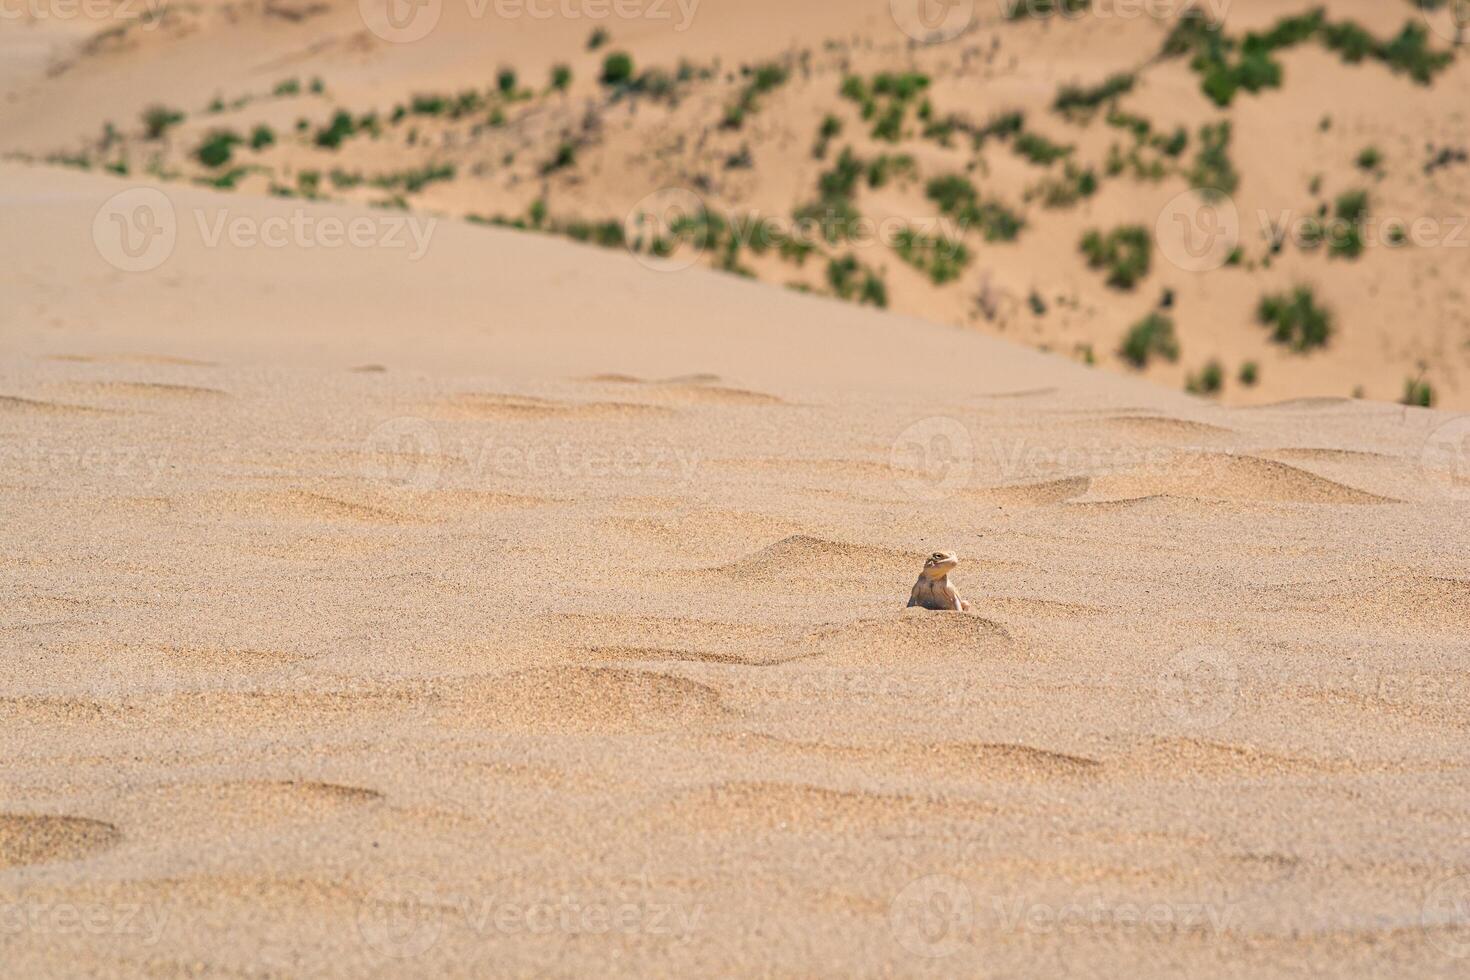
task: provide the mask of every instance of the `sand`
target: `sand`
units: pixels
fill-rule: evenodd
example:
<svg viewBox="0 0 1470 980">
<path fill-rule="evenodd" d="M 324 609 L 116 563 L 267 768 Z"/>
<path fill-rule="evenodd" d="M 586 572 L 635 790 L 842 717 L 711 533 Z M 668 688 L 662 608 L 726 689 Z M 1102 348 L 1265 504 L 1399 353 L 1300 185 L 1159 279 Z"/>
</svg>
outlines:
<svg viewBox="0 0 1470 980">
<path fill-rule="evenodd" d="M 21 977 L 574 976 L 1464 976 L 1470 955 L 1470 418 L 1391 403 L 1422 360 L 1443 406 L 1466 407 L 1465 249 L 1372 250 L 1356 264 L 1288 250 L 1274 266 L 1194 275 L 1163 260 L 1135 293 L 1108 290 L 1075 251 L 1082 230 L 1155 215 L 1187 182 L 1117 182 L 1072 211 L 1027 210 L 1035 232 L 1018 244 L 985 244 L 962 280 L 940 290 L 888 255 L 889 312 L 782 289 L 794 273 L 773 256 L 753 261 L 758 282 L 716 272 L 461 221 L 550 199 L 555 216 L 620 220 L 649 189 L 713 173 L 712 204 L 789 213 L 849 140 L 864 156 L 882 151 L 855 122 L 822 163 L 810 142 L 846 71 L 925 70 L 940 110 L 1025 108 L 1038 129 L 1098 159 L 1115 133 L 1048 116 L 1057 85 L 1139 65 L 1165 32 L 1150 19 L 1004 24 L 987 9 L 955 44 L 919 47 L 894 29 L 890 2 L 705 1 L 684 31 L 646 18 L 609 25 L 640 65 L 721 62 L 678 106 L 602 104 L 586 18 L 486 20 L 445 2 L 442 28 L 411 44 L 375 40 L 355 4 L 200 2 L 108 34 L 139 5 L 81 17 L 38 0 L 1 24 L 0 280 L 0 975 Z M 1364 181 L 1352 157 L 1374 141 L 1390 161 L 1370 185 L 1383 212 L 1453 216 L 1465 206 L 1456 170 L 1421 174 L 1422 143 L 1464 144 L 1465 56 L 1431 90 L 1311 47 L 1283 54 L 1288 84 L 1233 107 L 1242 212 L 1307 205 L 1319 172 L 1330 196 Z M 500 131 L 425 120 L 422 144 L 356 142 L 331 155 L 282 138 L 233 193 L 195 185 L 189 151 L 212 125 L 323 123 L 337 107 L 385 110 L 407 93 L 482 88 L 503 63 L 535 82 L 562 59 L 577 70 L 569 95 L 527 99 Z M 432 158 L 461 168 L 396 210 L 368 184 L 313 202 L 267 197 L 269 184 L 309 168 L 404 169 Z M 1332 301 L 1343 329 L 1328 349 L 1304 356 L 1270 345 L 1250 315 L 1259 294 L 1303 279 Z M 1184 64 L 1153 63 L 1123 105 L 1164 125 L 1213 119 Z M 813 56 L 739 134 L 709 128 L 742 82 L 736 66 L 806 50 Z M 1133 372 L 1112 351 L 1170 288 L 1185 357 Z M 904 609 L 925 556 L 954 549 L 968 615 Z M 1262 383 L 1201 400 L 1179 390 L 1207 357 L 1262 363 Z M 130 177 L 46 164 L 48 153 L 93 152 L 107 120 L 123 125 Z M 1015 202 L 1039 175 L 996 146 L 974 156 L 984 186 Z M 572 172 L 536 174 L 537 163 L 593 107 L 604 119 Z M 139 146 L 138 111 L 156 101 L 188 107 L 190 118 L 162 146 Z M 1333 2 L 1384 37 L 1417 14 L 1409 4 Z M 914 185 L 860 193 L 865 214 L 918 216 Z M 1237 0 L 1231 31 L 1269 26 L 1280 4 Z M 962 169 L 971 153 L 924 144 L 923 175 Z M 326 92 L 269 97 L 280 78 L 320 75 Z M 982 287 L 1008 301 L 1001 321 L 976 314 Z M 145 151 L 178 173 L 161 183 L 141 172 Z M 722 160 L 748 142 L 756 165 L 727 171 Z M 1050 300 L 1046 317 L 1024 312 L 1030 290 Z M 213 95 L 248 103 L 205 114 Z"/>
<path fill-rule="evenodd" d="M 130 170 L 118 189 L 162 173 L 171 188 L 230 175 L 237 199 L 292 192 L 363 205 L 404 203 L 417 213 L 524 219 L 540 201 L 552 224 L 614 222 L 668 204 L 667 191 L 731 217 L 789 227 L 793 209 L 810 203 L 845 149 L 866 163 L 907 154 L 915 168 L 878 186 L 859 180 L 853 203 L 882 232 L 821 252 L 853 257 L 882 278 L 893 311 L 965 327 L 1179 389 L 1218 361 L 1226 404 L 1265 404 L 1307 396 L 1400 400 L 1410 382 L 1428 384 L 1438 407 L 1470 410 L 1470 326 L 1462 284 L 1470 277 L 1470 125 L 1462 109 L 1470 71 L 1465 51 L 1426 88 L 1371 58 L 1348 64 L 1314 40 L 1278 53 L 1282 84 L 1216 107 L 1185 59 L 1158 59 L 1173 14 L 1190 7 L 1221 13 L 1233 40 L 1318 4 L 1275 0 L 1097 0 L 1095 16 L 1007 21 L 1009 0 L 807 0 L 616 0 L 635 16 L 610 16 L 607 0 L 433 0 L 404 6 L 405 33 L 368 16 L 383 1 L 213 0 L 185 4 L 127 0 L 80 18 L 69 0 L 17 0 L 0 44 L 0 156 Z M 1027 131 L 1072 151 L 1049 165 L 1026 160 L 1003 138 L 976 150 L 963 132 L 940 141 L 910 109 L 898 143 L 879 140 L 855 103 L 838 95 L 847 77 L 922 72 L 936 121 L 954 115 L 977 127 L 1003 112 L 1024 112 Z M 1017 241 L 988 241 L 973 229 L 964 238 L 972 258 L 955 280 L 937 286 L 890 248 L 896 225 L 950 234 L 925 189 L 930 178 L 961 174 L 1027 221 Z M 1088 120 L 1067 120 L 1051 108 L 1059 88 L 1136 72 L 1136 84 L 1115 107 L 1165 136 L 1183 127 L 1190 143 L 1176 159 L 1145 149 L 1141 169 L 1106 162 L 1134 152 L 1134 137 L 1101 110 Z M 1328 346 L 1304 356 L 1272 341 L 1255 314 L 1263 296 L 1309 285 L 1337 327 Z M 1133 289 L 1111 289 L 1078 249 L 1086 231 L 1139 225 L 1157 237 L 1149 271 Z M 1332 0 L 1324 5 L 1332 22 L 1353 22 L 1385 41 L 1409 25 L 1426 26 L 1433 51 L 1450 49 L 1450 9 L 1424 15 L 1408 0 Z M 1363 255 L 1347 260 L 1303 244 L 1302 222 L 1354 191 L 1369 195 Z M 1229 160 L 1240 179 L 1226 209 L 1210 210 L 1190 192 L 1203 124 L 1231 124 Z M 826 291 L 827 253 L 800 263 L 743 248 L 733 264 L 766 282 Z M 492 110 L 487 103 L 456 117 L 416 113 L 389 121 L 418 96 L 488 95 L 501 68 L 513 69 L 523 98 Z M 674 79 L 671 95 L 615 99 L 597 79 L 611 50 Z M 1135 369 L 1120 352 L 1130 328 L 1154 311 L 1174 319 L 1180 353 Z M 756 65 L 786 65 L 788 80 L 762 96 L 739 129 L 720 124 Z M 246 139 L 263 125 L 275 136 L 269 147 L 237 148 L 229 165 L 207 168 L 193 154 L 212 131 L 226 129 Z M 1068 163 L 1095 170 L 1099 191 L 1062 207 L 1044 205 L 1040 189 L 1064 176 Z M 340 112 L 378 118 L 379 131 L 324 148 L 313 139 Z M 1219 229 L 1242 250 L 1239 264 L 1222 267 L 1228 247 L 1199 256 L 1180 228 Z M 919 45 L 908 32 L 920 6 L 960 33 L 947 43 Z M 161 139 L 147 139 L 141 114 L 157 104 L 185 114 Z M 843 126 L 820 160 L 813 148 L 829 115 Z M 564 94 L 546 90 L 555 64 L 573 71 Z M 564 145 L 574 147 L 574 164 L 546 171 Z M 1391 228 L 1413 229 L 1411 245 L 1393 245 Z M 1278 254 L 1270 246 L 1278 228 L 1295 228 Z M 725 253 L 712 249 L 688 260 L 711 266 Z M 1371 147 L 1381 162 L 1370 170 L 1356 162 Z M 587 44 L 598 27 L 610 38 L 594 51 Z M 405 174 L 438 174 L 409 190 Z M 1255 384 L 1238 380 L 1247 363 L 1257 366 Z"/>
<path fill-rule="evenodd" d="M 627 257 L 540 237 L 443 222 L 419 262 L 394 249 L 209 248 L 186 220 L 164 269 L 131 276 L 105 263 L 90 239 L 92 216 L 116 185 L 98 176 L 8 167 L 1 245 L 3 480 L 0 925 L 7 974 L 19 976 L 580 975 L 1462 975 L 1467 948 L 1466 719 L 1470 641 L 1470 480 L 1448 414 L 1344 398 L 1229 409 L 965 331 L 794 294 L 696 269 L 660 274 Z M 924 555 L 955 548 L 969 616 L 903 609 Z M 296 206 L 173 188 L 182 215 L 227 206 L 260 222 Z M 322 204 L 313 216 L 385 217 Z"/>
</svg>

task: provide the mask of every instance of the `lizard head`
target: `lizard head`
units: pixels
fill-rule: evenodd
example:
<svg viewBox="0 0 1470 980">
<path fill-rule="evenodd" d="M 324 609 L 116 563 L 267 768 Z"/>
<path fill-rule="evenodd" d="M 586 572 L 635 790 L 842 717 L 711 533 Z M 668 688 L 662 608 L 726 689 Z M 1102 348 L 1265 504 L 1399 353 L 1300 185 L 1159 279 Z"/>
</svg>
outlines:
<svg viewBox="0 0 1470 980">
<path fill-rule="evenodd" d="M 931 578 L 942 578 L 958 566 L 958 560 L 954 552 L 935 552 L 926 561 L 924 567 L 924 576 Z"/>
</svg>

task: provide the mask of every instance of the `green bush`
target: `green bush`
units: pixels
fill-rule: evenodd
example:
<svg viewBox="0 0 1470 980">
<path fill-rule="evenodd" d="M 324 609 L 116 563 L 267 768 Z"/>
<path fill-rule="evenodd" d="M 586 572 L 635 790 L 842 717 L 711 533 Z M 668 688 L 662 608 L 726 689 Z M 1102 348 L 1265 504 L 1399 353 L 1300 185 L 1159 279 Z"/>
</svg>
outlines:
<svg viewBox="0 0 1470 980">
<path fill-rule="evenodd" d="M 963 242 L 953 241 L 946 238 L 927 236 L 906 228 L 895 235 L 894 250 L 903 261 L 927 274 L 935 286 L 943 285 L 958 278 L 971 261 L 971 254 Z"/>
<path fill-rule="evenodd" d="M 567 64 L 557 64 L 551 70 L 550 88 L 555 91 L 566 91 L 570 85 L 573 75 L 572 70 Z"/>
<path fill-rule="evenodd" d="M 334 115 L 329 125 L 317 131 L 314 138 L 315 145 L 321 148 L 334 150 L 340 147 L 342 143 L 356 132 L 356 124 L 351 115 L 343 110 L 339 110 Z"/>
<path fill-rule="evenodd" d="M 1133 289 L 1148 273 L 1150 268 L 1152 242 L 1147 229 L 1142 226 L 1123 226 L 1105 234 L 1097 230 L 1086 232 L 1081 243 L 1081 249 L 1093 269 L 1108 269 L 1107 285 L 1120 289 Z"/>
<path fill-rule="evenodd" d="M 605 58 L 600 80 L 605 85 L 612 86 L 625 85 L 631 82 L 634 76 L 634 63 L 631 56 L 623 52 L 615 52 L 610 54 Z"/>
<path fill-rule="evenodd" d="M 1056 144 L 1039 134 L 1027 131 L 1017 134 L 1012 147 L 1016 153 L 1034 164 L 1045 166 L 1070 155 L 1075 150 L 1073 146 Z"/>
<path fill-rule="evenodd" d="M 1186 390 L 1193 394 L 1214 395 L 1222 390 L 1224 382 L 1224 369 L 1218 360 L 1211 360 L 1196 374 L 1189 375 L 1186 380 Z"/>
<path fill-rule="evenodd" d="M 610 38 L 610 34 L 605 29 L 598 27 L 591 32 L 587 44 L 588 51 L 596 50 L 605 45 Z"/>
<path fill-rule="evenodd" d="M 231 131 L 224 129 L 217 129 L 210 132 L 193 153 L 200 163 L 212 168 L 217 168 L 228 164 L 232 158 L 233 148 L 242 142 L 241 136 Z"/>
<path fill-rule="evenodd" d="M 1370 146 L 1360 152 L 1356 160 L 1357 168 L 1370 172 L 1377 171 L 1382 164 L 1383 160 L 1382 154 L 1376 147 Z"/>
<path fill-rule="evenodd" d="M 862 265 L 851 255 L 829 260 L 827 275 L 828 284 L 837 297 L 864 305 L 887 308 L 888 298 L 885 281 L 875 272 Z"/>
<path fill-rule="evenodd" d="M 185 114 L 181 111 L 161 105 L 156 104 L 148 107 L 142 112 L 142 120 L 144 124 L 146 138 L 150 140 L 157 140 L 163 137 L 170 128 L 182 122 L 185 118 Z"/>
<path fill-rule="evenodd" d="M 987 241 L 1014 241 L 1025 226 L 1024 219 L 999 202 L 981 200 L 973 184 L 958 174 L 931 179 L 926 188 L 927 197 L 939 207 L 940 211 L 965 225 L 978 227 Z"/>
<path fill-rule="evenodd" d="M 1436 400 L 1434 391 L 1428 383 L 1418 379 L 1406 379 L 1401 404 L 1427 408 L 1432 408 Z"/>
<path fill-rule="evenodd" d="M 1257 321 L 1271 329 L 1271 338 L 1274 342 L 1285 345 L 1298 352 L 1304 352 L 1327 345 L 1333 330 L 1333 318 L 1329 311 L 1317 305 L 1314 293 L 1310 287 L 1298 286 L 1289 294 L 1274 294 L 1263 297 L 1257 308 Z"/>
<path fill-rule="evenodd" d="M 1136 76 L 1128 73 L 1119 73 L 1111 76 L 1098 85 L 1092 86 L 1067 85 L 1060 90 L 1053 103 L 1053 109 L 1064 116 L 1080 119 L 1088 118 L 1103 104 L 1131 91 L 1136 83 Z"/>
<path fill-rule="evenodd" d="M 1241 384 L 1248 387 L 1253 387 L 1259 382 L 1259 368 L 1257 363 L 1253 361 L 1247 361 L 1242 364 L 1239 371 L 1238 379 Z"/>
<path fill-rule="evenodd" d="M 249 145 L 251 149 L 258 152 L 274 144 L 276 140 L 274 132 L 268 125 L 261 124 L 256 126 L 252 132 Z"/>
<path fill-rule="evenodd" d="M 1138 322 L 1127 333 L 1120 349 L 1120 355 L 1132 365 L 1140 369 L 1145 368 L 1153 356 L 1159 356 L 1171 362 L 1177 361 L 1180 353 L 1173 320 L 1166 315 L 1154 311 Z"/>
<path fill-rule="evenodd" d="M 1199 135 L 1200 145 L 1194 165 L 1189 174 L 1191 184 L 1194 188 L 1211 193 L 1232 194 L 1238 187 L 1240 178 L 1229 155 L 1229 148 L 1233 133 L 1231 121 L 1223 120 L 1215 124 L 1206 124 L 1201 127 Z"/>
</svg>

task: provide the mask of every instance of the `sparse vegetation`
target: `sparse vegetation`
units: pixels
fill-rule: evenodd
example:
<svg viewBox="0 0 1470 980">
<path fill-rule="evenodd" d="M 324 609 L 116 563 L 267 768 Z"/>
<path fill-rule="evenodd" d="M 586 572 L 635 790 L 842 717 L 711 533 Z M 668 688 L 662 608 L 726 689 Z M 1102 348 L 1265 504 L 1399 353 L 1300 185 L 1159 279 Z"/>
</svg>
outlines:
<svg viewBox="0 0 1470 980">
<path fill-rule="evenodd" d="M 958 278 L 970 261 L 971 255 L 964 243 L 940 237 L 927 236 L 906 228 L 900 231 L 895 237 L 894 250 L 903 261 L 927 274 L 936 286 L 944 285 Z"/>
<path fill-rule="evenodd" d="M 828 261 L 827 282 L 835 297 L 885 309 L 888 303 L 886 284 L 879 274 L 858 262 L 851 254 Z"/>
<path fill-rule="evenodd" d="M 1370 173 L 1378 171 L 1382 165 L 1383 161 L 1382 153 L 1375 146 L 1369 146 L 1360 152 L 1355 162 L 1358 168 Z"/>
<path fill-rule="evenodd" d="M 1133 325 L 1126 336 L 1120 349 L 1120 355 L 1135 368 L 1144 369 L 1155 355 L 1171 362 L 1178 361 L 1180 351 L 1172 318 L 1155 311 Z"/>
<path fill-rule="evenodd" d="M 1039 166 L 1048 166 L 1056 161 L 1071 155 L 1075 147 L 1054 143 L 1040 134 L 1029 131 L 1023 131 L 1016 135 L 1012 148 L 1018 155 Z"/>
<path fill-rule="evenodd" d="M 1025 226 L 1024 220 L 1002 204 L 992 201 L 982 201 L 977 190 L 969 180 L 957 174 L 931 179 L 926 188 L 927 197 L 938 206 L 942 213 L 959 221 L 967 228 L 972 226 L 978 227 L 986 241 L 1014 241 Z"/>
<path fill-rule="evenodd" d="M 1034 191 L 1045 208 L 1057 208 L 1070 207 L 1082 199 L 1093 196 L 1099 188 L 1099 181 L 1093 168 L 1080 168 L 1070 161 L 1065 164 L 1064 174 L 1059 177 L 1050 177 L 1042 181 Z"/>
<path fill-rule="evenodd" d="M 1426 382 L 1417 378 L 1406 379 L 1401 403 L 1408 406 L 1431 408 L 1435 404 L 1436 398 L 1432 387 Z"/>
<path fill-rule="evenodd" d="M 1103 105 L 1131 91 L 1136 83 L 1136 76 L 1129 73 L 1114 74 L 1095 86 L 1066 85 L 1061 88 L 1052 105 L 1055 111 L 1074 121 L 1086 121 Z"/>
<path fill-rule="evenodd" d="M 145 131 L 145 138 L 149 140 L 157 140 L 162 138 L 170 128 L 180 123 L 185 119 L 185 115 L 182 111 L 158 104 L 147 107 L 141 115 Z"/>
<path fill-rule="evenodd" d="M 901 140 L 908 105 L 929 87 L 929 76 L 912 73 L 879 73 L 869 83 L 860 76 L 852 75 L 845 79 L 840 90 L 842 97 L 861 105 L 863 119 L 873 123 L 872 137 L 895 144 Z"/>
<path fill-rule="evenodd" d="M 558 146 L 552 157 L 542 164 L 539 171 L 543 177 L 574 166 L 576 161 L 576 145 L 569 141 L 563 141 Z"/>
<path fill-rule="evenodd" d="M 211 168 L 222 167 L 231 161 L 234 147 L 243 142 L 239 134 L 227 129 L 217 129 L 210 132 L 195 150 L 194 155 L 201 164 Z"/>
<path fill-rule="evenodd" d="M 276 140 L 274 132 L 268 125 L 262 124 L 256 126 L 252 132 L 249 143 L 251 149 L 257 152 L 261 151 L 274 144 Z"/>
<path fill-rule="evenodd" d="M 1253 361 L 1247 361 L 1242 364 L 1239 370 L 1238 379 L 1241 384 L 1247 387 L 1253 387 L 1259 382 L 1259 367 L 1257 363 Z"/>
<path fill-rule="evenodd" d="M 1011 20 L 1018 20 L 1030 18 L 1044 18 L 1059 14 L 1070 14 L 1079 13 L 1090 8 L 1092 0 L 1010 0 L 1007 18 Z"/>
<path fill-rule="evenodd" d="M 818 132 L 818 138 L 813 150 L 814 159 L 825 159 L 831 141 L 841 134 L 843 126 L 841 118 L 828 113 L 824 118 Z"/>
<path fill-rule="evenodd" d="M 1191 186 L 1208 193 L 1232 194 L 1239 187 L 1239 176 L 1229 155 L 1229 148 L 1233 133 L 1231 121 L 1223 120 L 1217 123 L 1203 125 L 1199 133 L 1200 145 L 1194 165 L 1189 174 Z"/>
<path fill-rule="evenodd" d="M 739 97 L 735 103 L 727 107 L 721 127 L 729 129 L 738 129 L 743 127 L 746 117 L 758 110 L 760 97 L 784 84 L 789 79 L 789 70 L 779 63 L 772 62 L 747 70 L 749 79 L 742 89 Z"/>
<path fill-rule="evenodd" d="M 1145 227 L 1136 225 L 1119 227 L 1105 234 L 1098 230 L 1091 230 L 1084 235 L 1080 246 L 1091 268 L 1108 270 L 1107 284 L 1115 288 L 1128 290 L 1134 288 L 1148 273 L 1150 268 L 1152 241 Z"/>
<path fill-rule="evenodd" d="M 354 135 L 357 129 L 356 124 L 351 114 L 343 110 L 338 110 L 333 116 L 329 125 L 318 130 L 314 138 L 315 145 L 320 148 L 336 150 L 347 139 Z"/>
<path fill-rule="evenodd" d="M 1193 394 L 1212 395 L 1219 393 L 1223 389 L 1224 381 L 1224 369 L 1220 362 L 1212 359 L 1197 373 L 1190 374 L 1186 380 L 1186 390 Z"/>
<path fill-rule="evenodd" d="M 573 77 L 572 69 L 567 64 L 556 64 L 551 70 L 549 87 L 552 91 L 565 92 L 569 87 Z"/>
<path fill-rule="evenodd" d="M 1313 290 L 1306 286 L 1298 286 L 1289 294 L 1275 294 L 1264 296 L 1257 308 L 1257 320 L 1271 330 L 1271 338 L 1274 342 L 1288 346 L 1296 352 L 1305 352 L 1327 345 L 1333 329 L 1332 314 L 1318 305 Z"/>
</svg>

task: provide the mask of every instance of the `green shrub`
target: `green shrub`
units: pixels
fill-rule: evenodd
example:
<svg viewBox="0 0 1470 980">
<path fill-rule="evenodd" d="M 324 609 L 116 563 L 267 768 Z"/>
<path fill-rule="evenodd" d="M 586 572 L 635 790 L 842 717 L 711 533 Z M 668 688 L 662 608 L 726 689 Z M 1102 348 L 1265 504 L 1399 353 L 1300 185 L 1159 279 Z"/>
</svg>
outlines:
<svg viewBox="0 0 1470 980">
<path fill-rule="evenodd" d="M 1081 243 L 1081 249 L 1093 269 L 1108 269 L 1107 285 L 1120 289 L 1132 289 L 1150 270 L 1152 242 L 1148 232 L 1143 226 L 1123 226 L 1105 234 L 1097 230 L 1086 232 Z"/>
<path fill-rule="evenodd" d="M 301 91 L 301 84 L 298 78 L 290 78 L 277 83 L 273 90 L 273 95 L 277 97 L 286 97 L 298 95 Z"/>
<path fill-rule="evenodd" d="M 1154 355 L 1172 362 L 1177 361 L 1180 353 L 1173 320 L 1164 314 L 1153 312 L 1132 326 L 1120 347 L 1120 355 L 1136 368 L 1143 369 Z"/>
<path fill-rule="evenodd" d="M 625 52 L 615 52 L 610 54 L 605 58 L 600 80 L 605 85 L 611 86 L 626 85 L 634 79 L 634 63 L 632 57 Z"/>
<path fill-rule="evenodd" d="M 1119 73 L 1111 76 L 1095 86 L 1066 85 L 1060 90 L 1053 103 L 1053 109 L 1059 113 L 1070 118 L 1079 119 L 1089 118 L 1101 105 L 1131 91 L 1136 83 L 1136 76 L 1129 73 Z"/>
<path fill-rule="evenodd" d="M 142 114 L 142 119 L 145 129 L 145 137 L 149 140 L 157 140 L 163 137 L 170 128 L 182 122 L 185 118 L 185 114 L 181 111 L 161 105 L 157 104 L 147 107 Z"/>
<path fill-rule="evenodd" d="M 1211 360 L 1203 367 L 1199 373 L 1189 375 L 1186 380 L 1186 390 L 1193 394 L 1214 395 L 1222 390 L 1224 382 L 1224 369 L 1218 360 Z"/>
<path fill-rule="evenodd" d="M 1384 160 L 1380 151 L 1375 147 L 1369 146 L 1360 152 L 1355 162 L 1359 169 L 1370 172 L 1378 170 Z"/>
<path fill-rule="evenodd" d="M 958 174 L 931 179 L 926 188 L 926 196 L 939 207 L 940 211 L 965 225 L 978 227 L 987 241 L 1014 241 L 1025 226 L 1024 219 L 999 202 L 981 200 L 973 184 Z"/>
<path fill-rule="evenodd" d="M 251 149 L 258 152 L 274 144 L 276 140 L 274 132 L 268 125 L 260 124 L 255 127 L 251 135 L 249 144 Z"/>
<path fill-rule="evenodd" d="M 1252 361 L 1247 361 L 1241 365 L 1238 376 L 1239 382 L 1243 385 L 1249 387 L 1255 386 L 1259 380 L 1259 368 L 1256 362 Z"/>
<path fill-rule="evenodd" d="M 1401 404 L 1427 408 L 1432 408 L 1436 400 L 1434 391 L 1428 383 L 1418 379 L 1406 379 Z"/>
<path fill-rule="evenodd" d="M 1206 124 L 1201 127 L 1199 135 L 1200 145 L 1194 165 L 1189 174 L 1192 187 L 1209 193 L 1232 194 L 1238 187 L 1240 178 L 1229 156 L 1229 148 L 1233 133 L 1231 121 L 1223 120 L 1215 124 Z"/>
<path fill-rule="evenodd" d="M 1011 0 L 1006 17 L 1011 20 L 1019 20 L 1029 18 L 1042 19 L 1058 14 L 1068 14 L 1077 13 L 1087 10 L 1091 5 L 1092 0 Z"/>
<path fill-rule="evenodd" d="M 1327 345 L 1333 330 L 1332 316 L 1329 311 L 1317 305 L 1314 293 L 1310 287 L 1298 286 L 1289 294 L 1274 294 L 1263 297 L 1257 309 L 1257 321 L 1271 329 L 1271 338 L 1274 342 L 1285 345 L 1298 352 L 1304 352 Z"/>
<path fill-rule="evenodd" d="M 587 44 L 588 51 L 596 50 L 605 45 L 610 38 L 610 34 L 605 29 L 598 27 L 591 32 Z"/>
<path fill-rule="evenodd" d="M 550 89 L 556 91 L 564 91 L 568 89 L 573 77 L 572 69 L 567 64 L 557 64 L 551 70 Z"/>
<path fill-rule="evenodd" d="M 232 131 L 224 129 L 217 129 L 210 132 L 193 153 L 198 161 L 208 167 L 215 168 L 228 164 L 232 157 L 234 147 L 242 142 L 241 137 Z"/>
<path fill-rule="evenodd" d="M 936 286 L 945 284 L 958 278 L 971 260 L 970 252 L 962 242 L 952 241 L 946 238 L 927 236 L 906 228 L 895 235 L 894 250 L 903 261 L 927 274 Z"/>
<path fill-rule="evenodd" d="M 836 296 L 842 299 L 854 301 L 862 305 L 871 305 L 881 308 L 887 308 L 888 299 L 885 281 L 876 272 L 860 264 L 853 255 L 829 260 L 827 275 L 828 284 Z"/>
<path fill-rule="evenodd" d="M 451 104 L 449 99 L 441 94 L 431 93 L 427 94 L 415 94 L 410 101 L 409 111 L 416 115 L 425 115 L 436 116 L 446 113 L 450 108 Z"/>
<path fill-rule="evenodd" d="M 540 168 L 540 175 L 545 176 L 575 166 L 576 156 L 576 147 L 574 143 L 564 140 L 557 148 L 553 156 L 542 164 Z"/>
<path fill-rule="evenodd" d="M 760 97 L 785 83 L 789 77 L 789 72 L 783 65 L 773 62 L 758 66 L 752 70 L 747 70 L 748 79 L 735 103 L 728 107 L 721 127 L 729 129 L 737 129 L 743 126 L 745 118 L 758 110 Z"/>
<path fill-rule="evenodd" d="M 315 145 L 325 149 L 337 149 L 348 138 L 356 132 L 356 124 L 349 112 L 339 110 L 334 115 L 329 125 L 317 131 L 314 138 Z"/>
<path fill-rule="evenodd" d="M 1018 134 L 1012 146 L 1016 153 L 1034 164 L 1046 166 L 1071 154 L 1075 150 L 1073 146 L 1056 144 L 1039 134 L 1027 131 Z"/>
<path fill-rule="evenodd" d="M 900 154 L 894 155 L 884 154 L 869 161 L 867 165 L 866 177 L 869 187 L 876 189 L 885 186 L 893 176 L 910 177 L 916 175 L 917 169 L 914 158 L 908 154 Z"/>
<path fill-rule="evenodd" d="M 1053 209 L 1072 206 L 1080 200 L 1094 195 L 1098 189 L 1099 183 L 1096 173 L 1092 168 L 1081 169 L 1069 160 L 1065 166 L 1063 176 L 1044 179 L 1036 189 L 1044 207 Z"/>
</svg>

